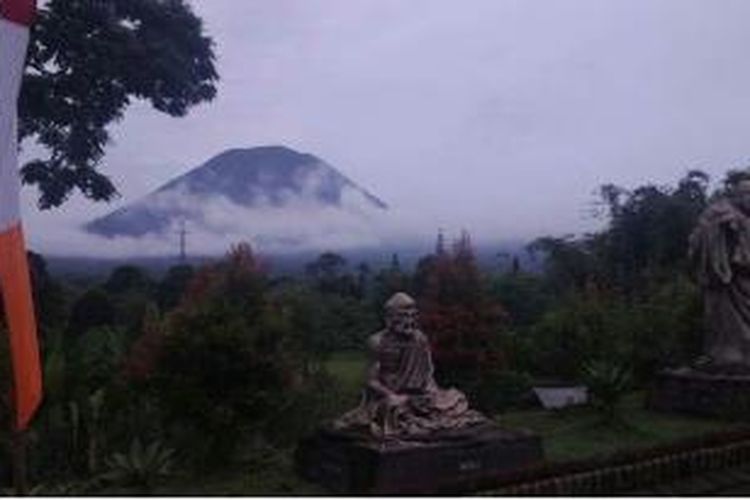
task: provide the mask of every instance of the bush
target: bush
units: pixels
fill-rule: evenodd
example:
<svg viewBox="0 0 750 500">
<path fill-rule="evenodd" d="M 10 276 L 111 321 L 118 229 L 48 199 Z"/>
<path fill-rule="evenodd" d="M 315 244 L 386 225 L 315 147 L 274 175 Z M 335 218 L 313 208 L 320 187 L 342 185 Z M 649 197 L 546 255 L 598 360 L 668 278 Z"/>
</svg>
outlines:
<svg viewBox="0 0 750 500">
<path fill-rule="evenodd" d="M 73 304 L 68 324 L 67 332 L 69 336 L 77 337 L 82 335 L 89 330 L 96 327 L 111 326 L 115 324 L 116 308 L 110 295 L 104 290 L 100 288 L 94 288 L 87 291 Z"/>
<path fill-rule="evenodd" d="M 490 415 L 499 413 L 522 406 L 526 397 L 532 389 L 532 380 L 528 374 L 507 370 L 501 370 L 494 373 L 486 374 L 478 385 L 472 392 L 476 398 L 470 402 L 473 406 Z"/>
<path fill-rule="evenodd" d="M 291 337 L 294 349 L 304 355 L 304 374 L 310 374 L 321 369 L 330 354 L 336 351 L 361 349 L 365 346 L 368 336 L 375 332 L 379 325 L 379 320 L 372 310 L 356 299 L 332 294 L 324 294 L 305 286 L 291 285 L 275 291 L 273 299 L 284 311 L 290 321 Z"/>
<path fill-rule="evenodd" d="M 617 301 L 610 301 L 601 296 L 580 294 L 570 297 L 558 307 L 546 313 L 541 320 L 528 331 L 525 349 L 531 356 L 531 369 L 534 375 L 569 380 L 573 380 L 579 375 L 581 366 L 589 359 L 599 356 L 630 359 L 633 343 L 633 318 L 624 303 Z"/>
<path fill-rule="evenodd" d="M 267 438 L 273 445 L 281 447 L 294 446 L 302 437 L 311 433 L 319 427 L 322 422 L 326 422 L 338 417 L 350 408 L 352 402 L 339 381 L 324 370 L 320 370 L 309 377 L 286 395 L 285 403 L 262 431 Z"/>
<path fill-rule="evenodd" d="M 683 277 L 676 277 L 644 291 L 642 297 L 628 301 L 618 295 L 593 292 L 572 295 L 544 315 L 541 320 L 514 339 L 515 357 L 526 358 L 530 370 L 536 375 L 567 379 L 576 378 L 583 363 L 595 358 L 624 359 L 631 366 L 634 384 L 647 384 L 657 369 L 686 364 L 700 353 L 702 332 L 700 295 L 694 286 Z"/>
<path fill-rule="evenodd" d="M 200 271 L 194 279 L 184 300 L 168 320 L 168 332 L 162 347 L 154 380 L 170 435 L 195 464 L 202 467 L 219 466 L 232 460 L 243 441 L 250 436 L 249 429 L 263 428 L 265 423 L 277 415 L 297 382 L 296 375 L 300 370 L 298 358 L 290 347 L 289 319 L 267 299 L 265 277 L 249 247 L 238 247 L 223 261 Z"/>
<path fill-rule="evenodd" d="M 115 453 L 108 457 L 105 462 L 107 469 L 99 478 L 104 481 L 120 486 L 127 486 L 136 487 L 146 492 L 151 491 L 158 481 L 170 475 L 172 471 L 174 450 L 165 446 L 160 441 L 155 441 L 146 446 L 142 445 L 139 439 L 135 439 L 126 453 Z"/>
<path fill-rule="evenodd" d="M 510 321 L 514 326 L 529 326 L 539 319 L 548 308 L 552 301 L 552 294 L 543 279 L 533 274 L 520 272 L 513 274 L 506 274 L 496 278 L 491 283 L 491 292 L 507 310 Z"/>
<path fill-rule="evenodd" d="M 618 417 L 618 406 L 622 399 L 629 390 L 632 376 L 630 369 L 623 364 L 607 360 L 600 359 L 587 362 L 582 366 L 582 380 L 588 389 L 591 405 L 600 415 L 605 423 L 610 423 L 616 421 Z"/>
</svg>

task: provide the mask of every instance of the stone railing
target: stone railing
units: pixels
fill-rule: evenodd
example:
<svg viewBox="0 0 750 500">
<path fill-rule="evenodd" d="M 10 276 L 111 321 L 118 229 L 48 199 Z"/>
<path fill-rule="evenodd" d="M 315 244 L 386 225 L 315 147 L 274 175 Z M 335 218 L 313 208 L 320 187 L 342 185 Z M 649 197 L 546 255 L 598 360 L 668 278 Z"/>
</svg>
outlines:
<svg viewBox="0 0 750 500">
<path fill-rule="evenodd" d="M 544 464 L 532 470 L 519 471 L 513 476 L 500 477 L 490 493 L 505 495 L 560 495 L 609 494 L 633 491 L 671 482 L 701 473 L 735 467 L 750 463 L 750 429 L 707 436 L 702 439 L 687 440 L 673 445 L 617 455 L 607 459 L 599 459 L 557 464 Z"/>
</svg>

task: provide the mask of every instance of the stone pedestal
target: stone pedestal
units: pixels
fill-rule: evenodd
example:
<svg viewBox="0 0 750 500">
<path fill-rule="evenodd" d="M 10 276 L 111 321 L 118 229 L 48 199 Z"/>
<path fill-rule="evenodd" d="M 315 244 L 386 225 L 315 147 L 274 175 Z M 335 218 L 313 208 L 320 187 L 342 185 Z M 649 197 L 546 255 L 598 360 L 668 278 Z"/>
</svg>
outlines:
<svg viewBox="0 0 750 500">
<path fill-rule="evenodd" d="M 649 407 L 657 410 L 705 416 L 732 418 L 750 416 L 750 374 L 719 370 L 707 371 L 687 367 L 673 370 L 664 370 L 657 375 L 649 395 Z"/>
<path fill-rule="evenodd" d="M 526 431 L 511 431 L 490 425 L 457 433 L 431 436 L 430 440 L 418 442 L 378 442 L 364 437 L 324 428 L 299 444 L 295 458 L 298 474 L 337 493 L 372 494 L 421 494 L 454 493 L 471 490 L 474 486 L 499 475 L 539 462 L 543 456 L 541 438 Z"/>
</svg>

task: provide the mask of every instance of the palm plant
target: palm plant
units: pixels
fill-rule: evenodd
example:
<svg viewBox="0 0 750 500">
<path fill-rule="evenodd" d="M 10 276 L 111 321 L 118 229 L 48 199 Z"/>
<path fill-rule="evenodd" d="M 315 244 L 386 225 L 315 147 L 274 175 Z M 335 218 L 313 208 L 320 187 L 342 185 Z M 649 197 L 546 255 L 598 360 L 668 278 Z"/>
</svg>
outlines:
<svg viewBox="0 0 750 500">
<path fill-rule="evenodd" d="M 603 359 L 589 361 L 583 364 L 582 371 L 583 381 L 588 389 L 592 407 L 600 414 L 606 423 L 611 423 L 619 418 L 618 410 L 620 402 L 629 389 L 632 377 L 631 370 L 625 364 Z"/>
<path fill-rule="evenodd" d="M 107 471 L 100 476 L 103 480 L 117 485 L 138 487 L 150 491 L 158 481 L 170 475 L 173 464 L 174 449 L 165 446 L 161 441 L 155 441 L 147 446 L 143 446 L 139 439 L 134 439 L 127 453 L 115 453 L 105 460 Z"/>
</svg>

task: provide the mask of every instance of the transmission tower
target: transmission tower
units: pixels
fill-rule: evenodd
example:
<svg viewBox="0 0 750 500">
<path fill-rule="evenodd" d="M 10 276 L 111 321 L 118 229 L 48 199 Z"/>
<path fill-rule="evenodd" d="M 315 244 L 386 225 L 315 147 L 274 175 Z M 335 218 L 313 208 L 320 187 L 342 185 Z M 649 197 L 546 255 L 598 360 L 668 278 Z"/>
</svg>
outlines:
<svg viewBox="0 0 750 500">
<path fill-rule="evenodd" d="M 180 221 L 179 242 L 180 250 L 179 257 L 179 261 L 184 264 L 187 260 L 187 236 L 189 233 L 186 229 L 186 224 L 184 219 Z"/>
</svg>

